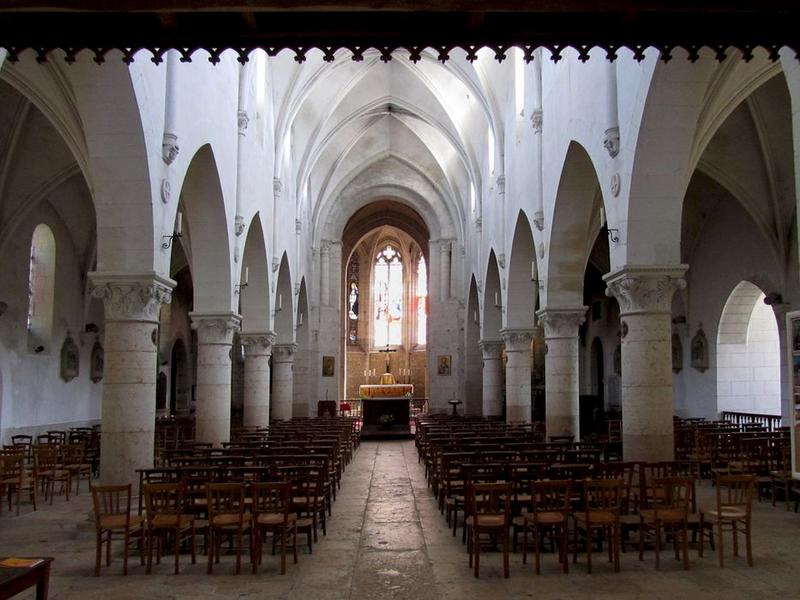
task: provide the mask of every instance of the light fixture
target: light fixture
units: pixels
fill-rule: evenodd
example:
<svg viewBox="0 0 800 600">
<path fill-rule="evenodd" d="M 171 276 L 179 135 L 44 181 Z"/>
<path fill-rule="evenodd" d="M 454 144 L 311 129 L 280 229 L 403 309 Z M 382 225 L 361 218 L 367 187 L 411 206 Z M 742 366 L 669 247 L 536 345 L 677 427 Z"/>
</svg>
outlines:
<svg viewBox="0 0 800 600">
<path fill-rule="evenodd" d="M 614 243 L 619 243 L 619 229 L 615 228 L 607 228 L 607 231 L 610 241 Z M 600 227 L 607 226 L 605 210 L 602 206 L 600 209 Z"/>
<path fill-rule="evenodd" d="M 235 285 L 234 292 L 236 294 L 240 294 L 241 290 L 249 285 L 249 267 L 245 267 L 244 276 L 239 285 Z"/>
<path fill-rule="evenodd" d="M 182 237 L 182 211 L 177 212 L 175 227 L 172 235 L 168 235 L 162 236 L 163 241 L 162 244 L 162 249 L 169 249 L 175 239 L 178 239 Z"/>
<path fill-rule="evenodd" d="M 279 293 L 278 296 L 278 300 L 277 304 L 276 311 L 277 312 L 282 310 L 282 294 Z"/>
<path fill-rule="evenodd" d="M 303 314 L 301 311 L 298 315 L 298 327 L 302 327 L 303 325 Z"/>
</svg>

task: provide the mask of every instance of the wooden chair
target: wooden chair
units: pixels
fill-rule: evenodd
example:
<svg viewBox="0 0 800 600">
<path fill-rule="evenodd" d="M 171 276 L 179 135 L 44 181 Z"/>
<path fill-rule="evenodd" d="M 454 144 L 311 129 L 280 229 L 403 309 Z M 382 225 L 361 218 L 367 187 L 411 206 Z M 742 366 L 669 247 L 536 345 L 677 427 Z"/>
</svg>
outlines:
<svg viewBox="0 0 800 600">
<path fill-rule="evenodd" d="M 747 565 L 753 567 L 751 536 L 751 523 L 752 501 L 756 479 L 754 475 L 721 475 L 717 478 L 716 493 L 716 501 L 714 507 L 700 508 L 700 522 L 699 557 L 703 556 L 704 537 L 706 533 L 706 522 L 710 526 L 708 531 L 709 539 L 713 539 L 713 528 L 716 524 L 717 535 L 716 540 L 720 567 L 724 566 L 723 534 L 726 529 L 731 529 L 733 540 L 734 556 L 738 556 L 738 533 L 743 532 L 745 537 Z"/>
<path fill-rule="evenodd" d="M 619 479 L 586 479 L 583 484 L 584 490 L 584 510 L 575 513 L 574 546 L 573 562 L 577 562 L 577 555 L 581 531 L 585 537 L 587 556 L 587 570 L 591 574 L 592 562 L 592 538 L 595 531 L 603 532 L 608 542 L 609 562 L 613 562 L 615 572 L 619 571 L 619 559 L 621 539 L 620 530 L 620 510 L 622 498 L 623 481 Z"/>
<path fill-rule="evenodd" d="M 20 515 L 20 504 L 23 491 L 27 490 L 33 505 L 33 510 L 37 511 L 38 489 L 38 481 L 34 472 L 25 467 L 25 456 L 23 452 L 14 452 L 0 456 L 0 508 L 2 504 L 2 495 L 7 492 L 9 513 L 12 509 L 12 497 L 16 495 L 16 515 Z"/>
<path fill-rule="evenodd" d="M 659 491 L 653 497 L 653 508 L 642 509 L 639 514 L 640 521 L 639 534 L 639 561 L 643 560 L 643 550 L 645 537 L 652 534 L 654 538 L 656 559 L 655 564 L 657 570 L 660 565 L 661 533 L 667 530 L 671 531 L 676 560 L 680 558 L 678 542 L 680 538 L 683 561 L 683 568 L 688 570 L 688 518 L 693 487 L 691 479 L 686 477 L 669 477 L 665 478 L 655 478 L 652 482 L 653 488 Z"/>
<path fill-rule="evenodd" d="M 69 471 L 63 468 L 63 465 L 59 463 L 59 449 L 57 445 L 50 444 L 36 447 L 34 451 L 34 468 L 40 484 L 44 487 L 45 501 L 49 494 L 49 502 L 52 506 L 55 489 L 55 482 L 61 482 L 68 502 L 69 498 L 71 483 L 71 475 Z"/>
<path fill-rule="evenodd" d="M 114 534 L 121 534 L 124 540 L 123 559 L 123 575 L 127 575 L 128 551 L 132 539 L 139 543 L 141 564 L 144 564 L 143 527 L 143 518 L 138 515 L 131 515 L 131 484 L 91 486 L 95 519 L 96 539 L 96 550 L 95 575 L 99 577 L 103 543 L 106 543 L 106 566 L 110 565 L 111 547 L 112 538 Z"/>
<path fill-rule="evenodd" d="M 286 573 L 286 555 L 287 545 L 292 547 L 294 564 L 298 563 L 297 548 L 297 515 L 290 512 L 292 487 L 290 482 L 266 482 L 251 484 L 252 500 L 253 553 L 252 564 L 253 573 L 257 572 L 257 566 L 262 563 L 263 536 L 268 533 L 273 534 L 273 555 L 277 541 L 281 544 L 281 575 Z M 288 543 L 291 536 L 291 544 Z"/>
<path fill-rule="evenodd" d="M 178 483 L 160 483 L 158 484 L 145 484 L 144 489 L 146 512 L 147 550 L 147 564 L 146 573 L 150 575 L 152 568 L 152 558 L 154 538 L 157 538 L 158 545 L 156 563 L 160 564 L 163 541 L 167 534 L 171 534 L 174 542 L 174 573 L 179 574 L 180 545 L 182 540 L 188 539 L 191 551 L 192 564 L 196 564 L 195 535 L 194 516 L 185 512 L 184 493 L 183 486 Z"/>
<path fill-rule="evenodd" d="M 568 519 L 571 509 L 571 480 L 530 481 L 531 511 L 523 516 L 523 564 L 527 564 L 528 532 L 532 534 L 535 553 L 535 573 L 540 574 L 540 545 L 544 532 L 551 531 L 559 537 L 559 559 L 564 573 L 568 573 Z"/>
<path fill-rule="evenodd" d="M 76 481 L 76 495 L 79 495 L 80 481 L 82 477 L 86 479 L 88 485 L 91 486 L 92 470 L 92 465 L 85 460 L 85 447 L 83 443 L 68 444 L 62 447 L 64 463 L 62 468 L 70 473 L 70 483 L 73 476 Z"/>
<path fill-rule="evenodd" d="M 209 483 L 206 488 L 207 494 L 208 528 L 209 540 L 207 546 L 208 561 L 207 572 L 211 575 L 214 561 L 219 562 L 222 538 L 226 536 L 236 538 L 236 574 L 241 573 L 241 552 L 243 545 L 243 537 L 249 525 L 249 516 L 245 512 L 245 499 L 244 486 L 239 483 Z"/>
<path fill-rule="evenodd" d="M 469 529 L 468 542 L 469 564 L 472 568 L 474 555 L 474 577 L 479 578 L 480 552 L 481 534 L 490 534 L 493 538 L 502 537 L 504 577 L 508 579 L 510 575 L 509 566 L 510 526 L 511 514 L 510 510 L 512 493 L 510 483 L 476 483 L 469 485 L 467 489 L 469 512 L 466 525 Z"/>
</svg>

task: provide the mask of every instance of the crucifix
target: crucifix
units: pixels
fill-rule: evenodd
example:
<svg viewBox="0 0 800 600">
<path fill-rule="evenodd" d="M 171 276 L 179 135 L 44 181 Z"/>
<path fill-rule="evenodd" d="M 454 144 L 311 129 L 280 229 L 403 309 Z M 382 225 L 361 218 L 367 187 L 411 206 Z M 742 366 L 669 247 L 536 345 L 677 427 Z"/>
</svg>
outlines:
<svg viewBox="0 0 800 600">
<path fill-rule="evenodd" d="M 393 353 L 397 351 L 396 349 L 391 349 L 387 343 L 386 348 L 378 351 L 385 354 L 385 362 L 386 368 L 385 372 L 390 374 L 390 353 Z"/>
</svg>

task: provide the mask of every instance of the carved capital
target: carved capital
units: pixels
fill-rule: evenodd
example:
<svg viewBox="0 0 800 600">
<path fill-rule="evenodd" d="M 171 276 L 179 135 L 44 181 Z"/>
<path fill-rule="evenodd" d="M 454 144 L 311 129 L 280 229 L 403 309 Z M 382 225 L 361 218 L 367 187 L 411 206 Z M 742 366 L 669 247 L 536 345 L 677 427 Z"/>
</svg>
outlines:
<svg viewBox="0 0 800 600">
<path fill-rule="evenodd" d="M 321 241 L 320 250 L 320 254 L 323 256 L 329 255 L 331 247 L 331 241 L 329 240 L 323 240 Z"/>
<path fill-rule="evenodd" d="M 245 135 L 246 130 L 250 120 L 247 112 L 243 110 L 239 110 L 237 113 L 237 117 L 238 131 L 239 135 Z"/>
<path fill-rule="evenodd" d="M 499 340 L 479 340 L 479 346 L 484 360 L 499 360 L 501 357 L 501 353 L 503 345 L 503 342 Z"/>
<path fill-rule="evenodd" d="M 620 315 L 643 313 L 669 313 L 671 309 L 671 303 L 674 292 L 687 286 L 684 275 L 688 265 L 678 265 L 676 266 L 656 266 L 626 267 L 603 276 L 607 286 L 606 295 L 615 298 L 620 306 Z"/>
<path fill-rule="evenodd" d="M 191 321 L 191 325 L 198 333 L 198 343 L 212 345 L 230 345 L 232 342 L 233 334 L 240 329 L 241 317 L 237 314 L 228 312 L 218 313 L 195 313 L 193 312 L 189 314 Z"/>
<path fill-rule="evenodd" d="M 543 125 L 543 110 L 540 108 L 535 108 L 532 112 L 531 117 L 531 121 L 532 127 L 535 133 L 541 133 Z"/>
<path fill-rule="evenodd" d="M 538 321 L 543 326 L 544 330 L 545 339 L 573 338 L 577 339 L 578 335 L 578 329 L 585 320 L 587 307 L 570 307 L 568 308 L 546 308 L 537 312 Z"/>
<path fill-rule="evenodd" d="M 170 132 L 164 132 L 162 142 L 162 158 L 167 165 L 171 165 L 176 158 L 179 152 L 179 147 L 177 143 L 177 135 Z"/>
<path fill-rule="evenodd" d="M 507 329 L 500 329 L 500 333 L 505 345 L 506 352 L 528 352 L 533 338 L 533 330 L 529 329 Z"/>
<path fill-rule="evenodd" d="M 292 362 L 298 345 L 294 343 L 283 343 L 281 344 L 273 344 L 272 351 L 273 362 Z"/>
<path fill-rule="evenodd" d="M 244 347 L 246 356 L 269 356 L 272 352 L 272 348 L 276 338 L 276 334 L 271 331 L 258 333 L 242 333 L 239 337 Z"/>
<path fill-rule="evenodd" d="M 171 302 L 172 292 L 176 282 L 153 274 L 121 274 L 98 272 L 93 272 L 89 274 L 92 283 L 92 296 L 103 300 L 105 309 L 105 317 L 107 321 L 133 321 L 158 322 L 160 308 L 162 304 Z"/>
<path fill-rule="evenodd" d="M 245 223 L 243 215 L 235 215 L 234 228 L 235 236 L 238 237 L 242 235 L 245 229 Z"/>
<path fill-rule="evenodd" d="M 611 127 L 605 130 L 605 138 L 603 144 L 611 157 L 613 158 L 617 156 L 620 150 L 620 135 L 618 127 Z"/>
</svg>

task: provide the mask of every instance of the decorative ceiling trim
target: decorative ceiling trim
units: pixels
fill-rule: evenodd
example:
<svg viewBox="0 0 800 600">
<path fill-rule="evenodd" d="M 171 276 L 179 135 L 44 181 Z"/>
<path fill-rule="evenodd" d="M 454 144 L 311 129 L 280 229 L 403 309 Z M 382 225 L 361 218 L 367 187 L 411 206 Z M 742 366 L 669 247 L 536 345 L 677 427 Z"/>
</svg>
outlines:
<svg viewBox="0 0 800 600">
<path fill-rule="evenodd" d="M 384 0 L 378 4 L 367 0 L 170 0 L 117 0 L 39 1 L 5 0 L 0 11 L 0 37 L 13 62 L 23 50 L 33 49 L 41 61 L 55 48 L 62 48 L 69 63 L 81 49 L 89 49 L 100 63 L 113 48 L 121 50 L 123 61 L 130 62 L 137 51 L 147 49 L 158 63 L 167 49 L 177 49 L 187 61 L 197 49 L 206 49 L 213 64 L 227 48 L 236 51 L 243 63 L 252 49 L 262 48 L 272 55 L 286 48 L 302 63 L 310 49 L 320 49 L 325 61 L 332 61 L 340 49 L 350 50 L 353 60 L 360 61 L 366 49 L 376 48 L 386 62 L 400 49 L 409 52 L 411 61 L 418 61 L 425 49 L 433 49 L 439 60 L 446 61 L 454 49 L 464 49 L 468 61 L 476 60 L 478 48 L 489 47 L 501 62 L 510 46 L 520 46 L 530 61 L 537 46 L 551 50 L 553 60 L 559 60 L 567 47 L 577 51 L 581 60 L 587 60 L 593 47 L 605 48 L 607 57 L 613 60 L 620 48 L 629 48 L 640 61 L 648 47 L 656 48 L 667 61 L 675 48 L 685 48 L 691 61 L 697 59 L 702 48 L 709 47 L 721 61 L 732 47 L 740 50 L 745 61 L 751 59 L 756 48 L 764 48 L 774 61 L 784 45 L 800 53 L 800 3 L 793 0 L 758 1 L 688 0 L 557 0 L 533 3 L 528 0 L 496 0 L 491 3 L 478 0 Z"/>
</svg>

